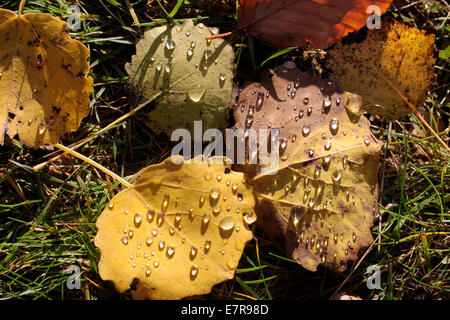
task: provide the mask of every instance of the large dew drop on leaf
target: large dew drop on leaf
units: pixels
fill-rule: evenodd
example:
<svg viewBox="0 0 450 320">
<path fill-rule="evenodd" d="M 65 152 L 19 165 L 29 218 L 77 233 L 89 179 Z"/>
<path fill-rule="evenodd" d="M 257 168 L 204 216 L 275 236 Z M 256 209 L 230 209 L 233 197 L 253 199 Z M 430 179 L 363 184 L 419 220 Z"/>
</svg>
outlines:
<svg viewBox="0 0 450 320">
<path fill-rule="evenodd" d="M 5 133 L 12 137 L 18 134 L 21 141 L 30 146 L 35 147 L 50 143 L 57 143 L 62 135 L 68 131 L 73 131 L 77 129 L 81 121 L 89 113 L 89 96 L 92 91 L 92 78 L 88 77 L 89 69 L 87 62 L 89 51 L 81 42 L 71 39 L 67 25 L 62 21 L 55 18 L 48 14 L 28 14 L 19 16 L 11 11 L 0 9 L 0 86 L 0 144 L 3 144 Z"/>
<path fill-rule="evenodd" d="M 144 37 L 136 45 L 137 54 L 133 57 L 131 63 L 126 65 L 126 69 L 138 95 L 148 99 L 152 98 L 156 94 L 163 93 L 158 99 L 156 109 L 149 114 L 149 125 L 156 133 L 165 132 L 170 136 L 174 129 L 181 128 L 192 129 L 194 120 L 203 120 L 203 130 L 210 128 L 221 128 L 225 122 L 226 108 L 230 105 L 233 89 L 233 62 L 234 54 L 231 46 L 226 41 L 219 39 L 205 41 L 206 36 L 217 33 L 216 29 L 208 28 L 201 24 L 194 26 L 192 21 L 188 20 L 184 24 L 177 26 L 166 26 L 153 28 L 145 32 Z"/>
<path fill-rule="evenodd" d="M 128 290 L 134 279 L 138 280 L 133 296 L 138 299 L 179 299 L 184 297 L 209 293 L 214 284 L 233 278 L 245 245 L 253 236 L 247 225 L 255 221 L 254 198 L 250 187 L 243 183 L 243 174 L 230 171 L 230 165 L 224 165 L 225 158 L 212 158 L 215 163 L 197 162 L 205 160 L 199 157 L 177 165 L 170 158 L 160 164 L 147 167 L 140 172 L 132 188 L 123 191 L 112 199 L 97 221 L 98 233 L 94 242 L 101 252 L 101 260 L 99 264 L 100 275 L 105 280 L 112 280 L 118 290 L 122 292 Z"/>
<path fill-rule="evenodd" d="M 346 261 L 356 259 L 359 249 L 369 245 L 373 240 L 370 229 L 377 213 L 377 178 L 381 145 L 371 133 L 368 120 L 360 114 L 361 100 L 359 96 L 343 92 L 335 83 L 307 75 L 299 71 L 293 62 L 287 62 L 274 70 L 267 71 L 262 77 L 262 83 L 252 83 L 242 91 L 234 113 L 237 129 L 280 129 L 280 162 L 278 171 L 259 173 L 252 164 L 243 166 L 258 198 L 256 210 L 260 227 L 284 245 L 285 250 L 305 268 L 313 272 L 321 263 L 335 270 L 342 271 L 346 269 Z"/>
<path fill-rule="evenodd" d="M 337 80 L 344 89 L 360 94 L 364 100 L 365 108 L 369 113 L 380 116 L 386 119 L 398 119 L 412 112 L 399 94 L 404 96 L 417 107 L 421 107 L 426 98 L 427 92 L 434 80 L 434 35 L 410 27 L 389 18 L 383 19 L 381 30 L 369 30 L 367 37 L 363 42 L 337 46 L 329 51 L 330 57 L 327 61 L 329 67 L 332 71 L 331 77 Z"/>
<path fill-rule="evenodd" d="M 350 32 L 357 30 L 364 26 L 372 14 L 372 10 L 367 11 L 370 6 L 378 6 L 380 14 L 388 8 L 392 0 L 331 0 L 240 0 L 238 30 L 245 30 L 249 35 L 254 35 L 275 46 L 284 48 L 289 47 L 303 46 L 309 41 L 319 48 L 325 48 L 330 44 L 336 42 Z"/>
</svg>

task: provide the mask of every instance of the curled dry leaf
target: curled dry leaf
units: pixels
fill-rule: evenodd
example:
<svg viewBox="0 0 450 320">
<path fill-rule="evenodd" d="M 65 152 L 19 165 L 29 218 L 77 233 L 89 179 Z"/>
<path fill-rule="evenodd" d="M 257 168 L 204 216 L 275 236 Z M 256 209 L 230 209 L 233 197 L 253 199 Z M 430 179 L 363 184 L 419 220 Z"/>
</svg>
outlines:
<svg viewBox="0 0 450 320">
<path fill-rule="evenodd" d="M 153 28 L 145 32 L 144 37 L 136 45 L 136 54 L 126 68 L 137 94 L 149 99 L 160 93 L 155 110 L 149 113 L 149 126 L 157 133 L 165 132 L 170 136 L 173 130 L 179 128 L 192 129 L 194 120 L 203 120 L 203 130 L 210 128 L 219 128 L 224 125 L 226 110 L 231 101 L 233 92 L 233 61 L 234 55 L 232 47 L 223 39 L 205 40 L 205 36 L 217 33 L 217 28 L 208 28 L 201 24 L 194 26 L 193 21 L 189 20 L 178 26 L 166 26 Z"/>
<path fill-rule="evenodd" d="M 339 271 L 346 270 L 346 261 L 356 259 L 359 249 L 369 245 L 373 240 L 370 229 L 377 213 L 377 177 L 381 144 L 371 133 L 368 120 L 360 114 L 361 100 L 359 96 L 344 92 L 334 82 L 310 76 L 299 71 L 293 62 L 287 62 L 274 70 L 267 71 L 262 77 L 262 82 L 250 84 L 241 93 L 234 114 L 236 122 L 235 128 L 248 129 L 280 129 L 280 162 L 278 171 L 253 174 L 255 165 L 245 165 L 244 170 L 253 177 L 251 183 L 258 200 L 256 208 L 259 226 L 275 239 L 283 243 L 285 250 L 306 269 L 314 271 L 320 263 Z"/>
<path fill-rule="evenodd" d="M 386 119 L 398 119 L 412 112 L 400 95 L 404 96 L 418 108 L 424 103 L 427 93 L 435 78 L 434 73 L 434 35 L 409 27 L 390 18 L 384 18 L 382 24 L 382 30 L 368 30 L 367 38 L 360 43 L 344 44 L 337 46 L 329 51 L 330 57 L 326 62 L 332 73 L 331 77 L 337 80 L 342 88 L 359 94 L 363 97 L 369 113 L 380 116 Z"/>
<path fill-rule="evenodd" d="M 0 9 L 0 38 L 2 43 L 0 47 L 0 101 L 0 144 L 3 144 L 5 133 L 12 137 L 18 134 L 21 141 L 30 146 L 35 147 L 50 143 L 57 143 L 62 135 L 68 131 L 74 131 L 78 128 L 81 121 L 89 112 L 89 96 L 92 91 L 92 78 L 87 76 L 89 69 L 87 62 L 89 51 L 81 42 L 70 38 L 69 31 L 66 23 L 48 14 L 27 14 L 18 16 L 11 11 Z"/>
<path fill-rule="evenodd" d="M 208 293 L 215 284 L 233 278 L 246 242 L 253 238 L 247 224 L 256 221 L 254 210 L 254 198 L 250 187 L 243 182 L 243 174 L 230 171 L 230 165 L 224 165 L 225 158 L 212 158 L 214 163 L 207 164 L 201 156 L 186 162 L 177 157 L 168 159 L 160 164 L 147 167 L 140 172 L 132 188 L 123 191 L 114 197 L 97 220 L 98 233 L 94 242 L 101 252 L 99 271 L 103 280 L 112 280 L 120 293 L 128 290 L 134 279 L 138 280 L 133 296 L 138 299 L 179 299 L 183 297 Z M 173 159 L 182 162 L 178 165 L 174 163 Z"/>
<path fill-rule="evenodd" d="M 309 41 L 319 48 L 326 48 L 329 44 L 337 42 L 350 32 L 357 30 L 364 26 L 372 13 L 372 11 L 367 12 L 368 7 L 375 5 L 379 7 L 381 12 L 385 11 L 389 6 L 392 0 L 363 0 L 359 1 L 347 0 L 240 0 L 238 27 L 236 31 L 245 30 L 248 34 L 256 36 L 277 47 L 292 47 L 303 46 Z"/>
</svg>

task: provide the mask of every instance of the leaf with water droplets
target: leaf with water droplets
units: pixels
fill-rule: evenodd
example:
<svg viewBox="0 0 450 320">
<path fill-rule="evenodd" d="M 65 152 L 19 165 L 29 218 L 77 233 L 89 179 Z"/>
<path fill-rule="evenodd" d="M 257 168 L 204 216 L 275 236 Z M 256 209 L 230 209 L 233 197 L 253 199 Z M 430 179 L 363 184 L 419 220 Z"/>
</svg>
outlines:
<svg viewBox="0 0 450 320">
<path fill-rule="evenodd" d="M 98 233 L 94 242 L 102 254 L 98 269 L 103 280 L 112 280 L 120 293 L 128 290 L 134 278 L 138 280 L 136 290 L 132 292 L 134 298 L 165 299 L 178 299 L 183 297 L 208 293 L 215 284 L 233 278 L 245 244 L 253 237 L 248 225 L 256 221 L 254 197 L 250 186 L 243 183 L 243 173 L 230 171 L 230 165 L 224 164 L 225 158 L 212 158 L 213 163 L 207 164 L 201 156 L 184 163 L 180 157 L 166 159 L 160 164 L 145 168 L 138 175 L 132 187 L 121 192 L 112 199 L 114 205 L 106 207 L 97 222 Z M 215 179 L 207 178 L 205 174 L 221 178 Z"/>
<path fill-rule="evenodd" d="M 148 114 L 148 125 L 157 133 L 165 132 L 170 136 L 173 130 L 179 128 L 185 128 L 192 131 L 194 121 L 203 120 L 203 130 L 223 127 L 226 116 L 226 108 L 231 104 L 233 93 L 233 61 L 234 55 L 232 47 L 225 40 L 217 39 L 210 41 L 205 40 L 205 36 L 218 33 L 216 28 L 208 28 L 201 24 L 194 25 L 190 19 L 181 25 L 172 25 L 152 28 L 145 32 L 144 37 L 136 43 L 136 54 L 126 66 L 127 71 L 136 94 L 144 99 L 149 99 L 160 94 L 156 101 L 157 107 Z"/>
<path fill-rule="evenodd" d="M 333 82 L 308 75 L 286 63 L 274 70 L 267 70 L 262 76 L 262 82 L 250 84 L 242 91 L 234 112 L 235 128 L 246 129 L 279 129 L 279 147 L 280 163 L 275 169 L 261 163 L 254 165 L 248 164 L 240 167 L 247 175 L 247 179 L 252 185 L 258 201 L 255 211 L 258 215 L 258 225 L 275 239 L 282 239 L 282 247 L 307 270 L 316 270 L 318 264 L 340 271 L 346 270 L 347 261 L 356 259 L 359 249 L 369 245 L 373 240 L 370 230 L 377 212 L 377 177 L 381 144 L 371 133 L 368 120 L 360 113 L 361 101 L 359 96 L 343 91 Z M 251 105 L 257 101 L 258 92 L 267 93 L 260 111 L 252 111 L 253 123 L 251 127 L 246 127 L 245 121 Z M 288 88 L 295 83 L 296 93 L 294 99 L 288 96 Z"/>
<path fill-rule="evenodd" d="M 70 38 L 69 31 L 66 23 L 48 14 L 34 13 L 19 16 L 8 10 L 0 9 L 0 97 L 0 145 L 4 143 L 5 134 L 11 137 L 18 135 L 20 140 L 28 146 L 36 147 L 46 144 L 57 143 L 62 135 L 69 131 L 76 131 L 81 121 L 89 113 L 89 96 L 92 91 L 92 78 L 87 76 L 89 69 L 87 62 L 89 51 L 81 42 Z"/>
<path fill-rule="evenodd" d="M 385 18 L 382 22 L 382 30 L 369 30 L 366 39 L 360 43 L 344 44 L 335 47 L 329 51 L 330 57 L 327 61 L 328 67 L 332 70 L 331 77 L 336 79 L 344 89 L 360 94 L 364 98 L 365 109 L 371 114 L 380 116 L 386 119 L 398 119 L 412 112 L 399 94 L 405 97 L 417 107 L 422 106 L 427 96 L 427 91 L 434 82 L 434 35 L 407 26 L 390 18 Z"/>
</svg>

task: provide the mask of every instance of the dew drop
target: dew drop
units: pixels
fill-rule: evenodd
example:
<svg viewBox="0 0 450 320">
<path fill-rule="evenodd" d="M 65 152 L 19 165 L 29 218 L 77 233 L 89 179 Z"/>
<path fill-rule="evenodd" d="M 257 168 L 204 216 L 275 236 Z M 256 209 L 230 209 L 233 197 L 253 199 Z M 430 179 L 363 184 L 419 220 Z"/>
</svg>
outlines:
<svg viewBox="0 0 450 320">
<path fill-rule="evenodd" d="M 156 237 L 158 233 L 157 229 L 153 229 L 152 231 L 152 235 L 155 237 Z"/>
<path fill-rule="evenodd" d="M 142 221 L 142 215 L 140 214 L 135 214 L 134 218 L 134 222 L 137 228 L 138 227 L 139 227 Z"/>
<path fill-rule="evenodd" d="M 206 89 L 201 87 L 198 83 L 197 85 L 193 85 L 195 86 L 190 90 L 188 91 L 187 95 L 190 100 L 195 103 L 196 103 L 200 102 L 203 98 L 206 92 Z"/>
<path fill-rule="evenodd" d="M 331 141 L 327 141 L 324 146 L 325 151 L 326 150 L 330 150 L 331 146 Z"/>
<path fill-rule="evenodd" d="M 204 224 L 208 224 L 210 220 L 210 215 L 211 214 L 207 213 L 203 215 L 202 221 Z"/>
<path fill-rule="evenodd" d="M 196 42 L 194 41 L 192 41 L 190 45 L 190 46 L 193 50 L 196 46 Z"/>
<path fill-rule="evenodd" d="M 333 182 L 338 183 L 341 181 L 341 176 L 342 178 L 341 171 L 339 170 L 337 171 L 335 171 L 332 176 L 332 178 Z"/>
<path fill-rule="evenodd" d="M 332 134 L 336 134 L 339 128 L 339 121 L 335 118 L 333 118 L 330 122 L 330 130 Z"/>
<path fill-rule="evenodd" d="M 297 227 L 301 219 L 301 218 L 305 213 L 307 211 L 305 207 L 303 206 L 298 205 L 291 209 L 291 216 L 294 226 Z"/>
<path fill-rule="evenodd" d="M 153 242 L 153 238 L 149 237 L 147 237 L 146 242 L 147 246 L 150 246 Z"/>
<path fill-rule="evenodd" d="M 345 170 L 347 166 L 348 161 L 348 157 L 349 156 L 345 155 L 343 157 L 343 169 Z"/>
<path fill-rule="evenodd" d="M 224 73 L 221 73 L 219 77 L 220 81 L 222 81 L 222 82 L 226 80 L 226 77 Z"/>
<path fill-rule="evenodd" d="M 204 252 L 207 253 L 208 253 L 211 247 L 211 240 L 206 240 L 205 243 L 204 248 Z"/>
<path fill-rule="evenodd" d="M 314 155 L 314 151 L 311 147 L 311 149 L 309 149 L 308 153 L 309 157 L 313 157 Z"/>
<path fill-rule="evenodd" d="M 235 225 L 233 218 L 231 216 L 227 216 L 221 220 L 219 224 L 219 228 L 223 231 L 229 231 L 233 229 Z"/>
<path fill-rule="evenodd" d="M 328 96 L 324 98 L 323 103 L 323 107 L 325 108 L 329 108 L 331 105 L 331 101 L 329 97 Z"/>
<path fill-rule="evenodd" d="M 158 213 L 157 218 L 157 224 L 159 227 L 162 226 L 165 217 L 163 212 L 159 212 L 161 213 Z"/>
<path fill-rule="evenodd" d="M 152 271 L 150 270 L 152 269 L 147 268 L 146 271 L 146 275 L 147 277 L 150 276 Z"/>
<path fill-rule="evenodd" d="M 195 216 L 194 209 L 192 206 L 189 210 L 189 216 L 191 220 L 194 219 Z"/>
<path fill-rule="evenodd" d="M 198 274 L 198 272 L 199 270 L 197 265 L 194 265 L 191 267 L 190 274 L 192 278 L 196 278 Z"/>
<path fill-rule="evenodd" d="M 159 250 L 163 250 L 165 246 L 165 242 L 162 240 L 161 240 L 158 245 Z"/>
<path fill-rule="evenodd" d="M 309 99 L 310 98 L 306 97 L 303 99 L 303 102 L 306 106 L 309 102 Z"/>
<path fill-rule="evenodd" d="M 111 200 L 108 205 L 108 207 L 111 211 L 112 210 L 114 206 L 114 202 Z"/>
<path fill-rule="evenodd" d="M 257 217 L 255 213 L 251 212 L 244 212 L 243 215 L 243 219 L 245 223 L 249 225 L 254 223 L 257 219 Z"/>
<path fill-rule="evenodd" d="M 125 236 L 121 238 L 122 243 L 125 245 L 127 245 L 129 241 L 128 237 L 126 236 Z"/>
<path fill-rule="evenodd" d="M 156 67 L 156 69 L 159 73 L 162 69 L 162 64 L 159 62 Z"/>
<path fill-rule="evenodd" d="M 39 135 L 43 135 L 46 131 L 47 130 L 47 126 L 46 126 L 45 122 L 41 122 L 38 127 L 38 131 Z"/>
<path fill-rule="evenodd" d="M 312 107 L 310 105 L 307 109 L 307 114 L 308 116 L 311 115 L 312 111 Z"/>
<path fill-rule="evenodd" d="M 188 48 L 187 53 L 188 58 L 192 57 L 194 53 L 194 50 L 192 48 Z"/>
<path fill-rule="evenodd" d="M 367 146 L 371 145 L 370 144 L 370 140 L 367 138 L 364 139 L 364 144 Z"/>
<path fill-rule="evenodd" d="M 153 264 L 156 269 L 159 265 L 159 262 L 157 261 L 156 260 Z"/>
<path fill-rule="evenodd" d="M 173 246 L 169 246 L 167 249 L 166 254 L 169 258 L 173 257 L 175 252 L 175 248 Z"/>
<path fill-rule="evenodd" d="M 174 50 L 176 45 L 174 41 L 171 39 L 169 39 L 166 43 L 165 47 L 166 47 L 167 50 Z"/>
<path fill-rule="evenodd" d="M 353 242 L 355 243 L 356 241 L 356 234 L 357 233 L 353 232 L 352 237 Z"/>
<path fill-rule="evenodd" d="M 205 197 L 203 194 L 200 196 L 199 203 L 200 207 L 202 207 L 205 201 Z"/>
<path fill-rule="evenodd" d="M 309 126 L 303 126 L 302 131 L 303 136 L 305 136 L 305 137 L 309 135 L 310 131 L 311 131 Z"/>
<path fill-rule="evenodd" d="M 192 246 L 190 251 L 189 252 L 189 256 L 192 260 L 193 259 L 197 256 L 198 249 L 196 247 Z"/>
<path fill-rule="evenodd" d="M 217 201 L 218 200 L 220 196 L 220 192 L 219 188 L 215 187 L 210 191 L 210 197 L 213 201 Z"/>
<path fill-rule="evenodd" d="M 148 222 L 152 222 L 154 218 L 155 212 L 154 210 L 148 210 L 147 213 L 147 218 Z"/>
<path fill-rule="evenodd" d="M 232 187 L 232 191 L 235 192 L 237 191 L 238 187 L 238 185 L 237 184 L 233 184 Z"/>
</svg>

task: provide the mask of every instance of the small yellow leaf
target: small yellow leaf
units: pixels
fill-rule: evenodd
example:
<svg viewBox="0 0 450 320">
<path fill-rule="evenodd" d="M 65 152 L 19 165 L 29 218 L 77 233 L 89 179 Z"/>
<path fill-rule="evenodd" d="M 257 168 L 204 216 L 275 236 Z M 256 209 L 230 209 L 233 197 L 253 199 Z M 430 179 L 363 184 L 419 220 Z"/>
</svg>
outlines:
<svg viewBox="0 0 450 320">
<path fill-rule="evenodd" d="M 336 83 L 300 72 L 293 62 L 286 62 L 281 66 L 263 74 L 261 83 L 250 84 L 242 91 L 234 113 L 236 128 L 260 130 L 269 128 L 279 130 L 279 166 L 271 171 L 262 171 L 265 165 L 245 165 L 241 167 L 246 173 L 257 197 L 258 225 L 274 239 L 281 239 L 286 252 L 307 269 L 314 272 L 320 263 L 339 272 L 346 269 L 348 260 L 355 260 L 360 248 L 367 246 L 373 241 L 370 229 L 378 209 L 377 204 L 378 193 L 377 182 L 381 144 L 371 133 L 369 121 L 361 113 L 361 97 L 342 91 Z"/>
<path fill-rule="evenodd" d="M 409 27 L 390 18 L 384 18 L 382 24 L 382 30 L 368 30 L 367 38 L 360 43 L 355 43 L 347 45 L 339 45 L 329 51 L 330 58 L 326 61 L 332 72 L 331 77 L 337 80 L 343 89 L 359 94 L 363 97 L 366 110 L 371 114 L 380 116 L 386 119 L 395 119 L 400 118 L 412 112 L 397 91 L 417 107 L 421 107 L 426 98 L 427 91 L 434 81 L 434 36 L 418 29 Z"/>
<path fill-rule="evenodd" d="M 254 198 L 250 187 L 243 183 L 243 174 L 230 171 L 230 165 L 225 165 L 222 157 L 212 158 L 214 163 L 206 163 L 202 156 L 183 163 L 180 157 L 172 157 L 159 164 L 148 167 L 142 170 L 131 188 L 123 191 L 114 197 L 97 220 L 98 233 L 94 242 L 101 252 L 101 260 L 99 264 L 100 275 L 105 280 L 112 280 L 119 291 L 123 292 L 129 289 L 134 279 L 138 280 L 133 296 L 137 299 L 178 299 L 189 296 L 209 293 L 214 284 L 233 278 L 245 244 L 253 237 L 247 223 L 253 223 Z M 182 162 L 176 165 L 172 160 Z"/>
<path fill-rule="evenodd" d="M 0 144 L 3 144 L 5 133 L 12 137 L 18 134 L 21 141 L 30 146 L 35 147 L 50 143 L 57 143 L 62 135 L 68 131 L 73 131 L 77 129 L 81 121 L 89 112 L 89 96 L 92 91 L 92 78 L 88 77 L 89 69 L 87 62 L 89 51 L 81 42 L 71 39 L 66 23 L 48 14 L 27 14 L 18 16 L 11 11 L 0 9 L 0 39 L 2 43 L 0 47 L 0 97 Z"/>
</svg>

